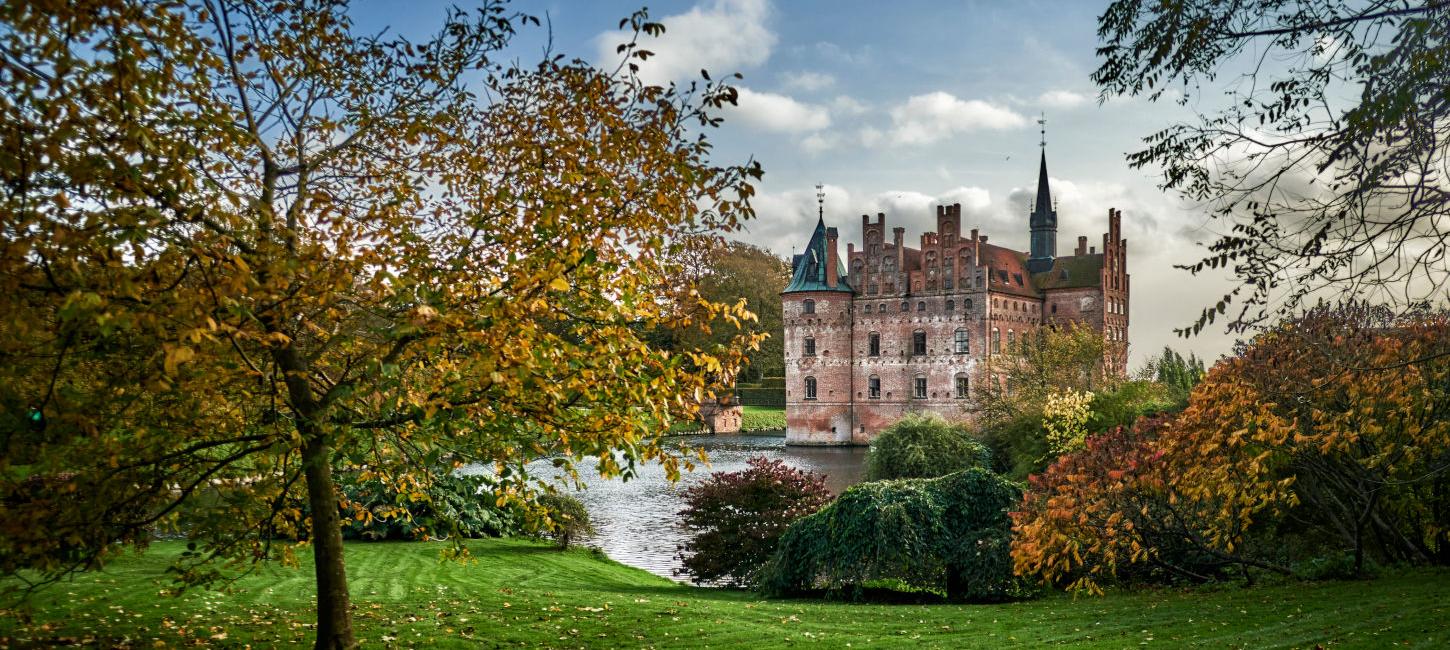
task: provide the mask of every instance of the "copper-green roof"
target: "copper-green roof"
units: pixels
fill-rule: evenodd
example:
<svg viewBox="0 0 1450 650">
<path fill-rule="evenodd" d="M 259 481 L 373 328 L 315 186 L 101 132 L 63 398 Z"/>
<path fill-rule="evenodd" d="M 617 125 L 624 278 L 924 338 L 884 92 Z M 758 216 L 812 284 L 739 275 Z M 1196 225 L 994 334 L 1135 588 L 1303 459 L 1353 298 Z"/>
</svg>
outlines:
<svg viewBox="0 0 1450 650">
<path fill-rule="evenodd" d="M 827 248 L 827 230 L 822 219 L 818 219 L 818 223 L 804 252 L 794 256 L 791 281 L 782 293 L 813 291 L 833 291 L 854 293 L 846 282 L 846 271 L 837 259 L 837 282 L 835 287 L 826 286 L 826 271 L 829 258 Z"/>
<path fill-rule="evenodd" d="M 1101 273 L 1104 263 L 1103 254 L 1089 254 L 1054 258 L 1051 270 L 1034 274 L 1032 278 L 1033 284 L 1042 290 L 1101 286 Z"/>
</svg>

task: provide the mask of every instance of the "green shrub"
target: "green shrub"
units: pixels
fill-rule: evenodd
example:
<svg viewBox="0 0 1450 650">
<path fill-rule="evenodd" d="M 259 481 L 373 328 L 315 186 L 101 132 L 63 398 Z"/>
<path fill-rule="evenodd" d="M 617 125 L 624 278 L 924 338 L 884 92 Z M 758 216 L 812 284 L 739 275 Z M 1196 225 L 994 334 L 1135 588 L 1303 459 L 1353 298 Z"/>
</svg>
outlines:
<svg viewBox="0 0 1450 650">
<path fill-rule="evenodd" d="M 1014 576 L 1009 547 L 1011 533 L 1008 513 L 1022 498 L 1019 487 L 984 469 L 976 468 L 938 478 L 875 482 L 853 486 L 828 507 L 793 524 L 782 537 L 760 577 L 760 588 L 769 595 L 794 595 L 818 590 L 859 597 L 865 584 L 893 581 L 906 587 L 944 593 L 951 600 L 998 601 L 1024 595 L 1023 584 Z"/>
<path fill-rule="evenodd" d="M 752 406 L 784 407 L 786 402 L 786 395 L 784 387 L 754 388 L 737 387 L 734 392 L 738 402 L 743 405 Z"/>
<path fill-rule="evenodd" d="M 492 494 L 480 494 L 491 485 L 489 477 L 448 475 L 436 481 L 423 493 L 398 493 L 378 479 L 359 480 L 356 473 L 340 476 L 339 487 L 346 500 L 342 513 L 344 538 L 358 540 L 414 540 L 458 536 L 469 538 L 509 536 L 521 532 L 521 520 L 514 511 L 496 508 Z"/>
<path fill-rule="evenodd" d="M 1139 380 L 1125 382 L 1111 389 L 1096 394 L 1091 407 L 1092 413 L 1088 423 L 1089 430 L 1095 432 L 1108 431 L 1120 426 L 1129 427 L 1141 417 L 1182 410 L 1183 404 L 1176 402 L 1169 387 L 1156 382 Z"/>
<path fill-rule="evenodd" d="M 561 548 L 566 549 L 578 538 L 595 534 L 589 514 L 583 503 L 571 496 L 560 494 L 543 494 L 538 497 L 537 503 L 545 509 L 552 523 L 545 534 L 555 539 Z"/>
<path fill-rule="evenodd" d="M 886 429 L 872 442 L 868 458 L 867 479 L 872 481 L 907 478 L 933 478 L 976 467 L 987 468 L 991 467 L 991 452 L 981 443 L 973 439 L 964 428 L 951 424 L 935 415 L 923 416 L 909 415 Z"/>
<path fill-rule="evenodd" d="M 764 377 L 758 382 L 761 388 L 785 389 L 786 381 L 784 377 Z"/>
</svg>

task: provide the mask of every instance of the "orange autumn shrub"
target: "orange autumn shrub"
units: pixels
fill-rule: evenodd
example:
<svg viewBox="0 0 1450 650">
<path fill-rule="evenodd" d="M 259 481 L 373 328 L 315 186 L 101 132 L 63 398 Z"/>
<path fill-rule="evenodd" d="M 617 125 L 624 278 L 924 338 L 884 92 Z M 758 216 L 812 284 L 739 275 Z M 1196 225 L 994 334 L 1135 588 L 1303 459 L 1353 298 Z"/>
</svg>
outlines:
<svg viewBox="0 0 1450 650">
<path fill-rule="evenodd" d="M 1089 438 L 1083 450 L 1065 456 L 1031 480 L 1020 510 L 1014 514 L 1014 570 L 1074 589 L 1096 591 L 1104 581 L 1170 575 L 1205 580 L 1232 569 L 1292 572 L 1297 563 L 1338 553 L 1352 558 L 1353 572 L 1363 572 L 1366 559 L 1423 564 L 1450 562 L 1450 359 L 1450 328 L 1443 313 L 1392 317 L 1371 308 L 1353 306 L 1317 311 L 1258 337 L 1237 356 L 1218 363 L 1193 392 L 1188 409 L 1170 421 L 1157 419 Z"/>
</svg>

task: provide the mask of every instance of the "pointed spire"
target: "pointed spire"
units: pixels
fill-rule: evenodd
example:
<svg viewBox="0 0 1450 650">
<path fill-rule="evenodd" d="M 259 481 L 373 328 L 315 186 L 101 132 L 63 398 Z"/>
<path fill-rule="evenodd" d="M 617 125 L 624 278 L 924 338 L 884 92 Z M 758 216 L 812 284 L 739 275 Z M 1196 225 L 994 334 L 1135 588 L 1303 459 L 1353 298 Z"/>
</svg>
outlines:
<svg viewBox="0 0 1450 650">
<path fill-rule="evenodd" d="M 1038 183 L 1036 197 L 1032 204 L 1029 222 L 1031 238 L 1030 255 L 1028 266 L 1029 270 L 1034 273 L 1050 270 L 1056 254 L 1056 235 L 1057 223 L 1056 204 L 1051 194 L 1045 154 L 1045 128 L 1046 120 L 1044 115 L 1036 121 L 1040 126 L 1041 137 L 1039 142 L 1041 149 Z"/>
<path fill-rule="evenodd" d="M 1034 204 L 1034 212 L 1047 212 L 1052 210 L 1053 203 L 1049 185 L 1049 181 L 1044 149 L 1041 154 L 1039 174 L 1036 197 Z"/>
</svg>

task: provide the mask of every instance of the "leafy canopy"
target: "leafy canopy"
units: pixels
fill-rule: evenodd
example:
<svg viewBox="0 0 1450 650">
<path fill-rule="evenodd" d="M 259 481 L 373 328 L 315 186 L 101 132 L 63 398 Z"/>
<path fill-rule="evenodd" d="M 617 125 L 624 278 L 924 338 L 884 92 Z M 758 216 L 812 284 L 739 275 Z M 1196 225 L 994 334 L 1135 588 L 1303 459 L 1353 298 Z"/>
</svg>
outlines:
<svg viewBox="0 0 1450 650">
<path fill-rule="evenodd" d="M 1450 105 L 1443 90 L 1450 84 L 1450 5 L 1440 1 L 1382 0 L 1250 0 L 1239 2 L 1114 0 L 1099 18 L 1100 66 L 1093 74 L 1102 98 L 1146 95 L 1154 101 L 1175 90 L 1180 104 L 1195 106 L 1198 121 L 1172 125 L 1144 137 L 1145 148 L 1127 156 L 1132 167 L 1162 167 L 1162 187 L 1208 207 L 1221 233 L 1202 260 L 1182 267 L 1194 272 L 1229 269 L 1238 285 L 1180 333 L 1196 333 L 1237 304 L 1229 323 L 1234 330 L 1269 327 L 1325 298 L 1377 301 L 1408 309 L 1423 301 L 1442 300 L 1450 272 L 1446 248 L 1450 195 L 1444 184 L 1450 138 Z M 1205 93 L 1222 89 L 1223 98 L 1213 102 Z"/>
<path fill-rule="evenodd" d="M 426 495 L 428 485 L 465 463 L 495 467 L 497 505 L 526 504 L 535 488 L 526 463 L 549 455 L 570 474 L 576 460 L 593 455 L 603 474 L 628 476 L 639 462 L 661 462 L 673 478 L 686 461 L 663 448 L 658 434 L 736 370 L 760 337 L 746 333 L 728 348 L 661 350 L 642 336 L 679 316 L 672 304 L 692 304 L 693 318 L 739 323 L 751 317 L 740 305 L 715 305 L 676 285 L 668 251 L 681 234 L 732 229 L 748 217 L 758 165 L 719 165 L 702 133 L 737 93 L 718 83 L 662 88 L 640 83 L 633 62 L 650 54 L 635 42 L 624 44 L 615 72 L 556 55 L 531 66 L 498 59 L 520 25 L 539 22 L 488 1 L 472 11 L 451 10 L 435 37 L 419 42 L 355 32 L 344 0 L 104 0 L 79 6 L 21 2 L 0 6 L 0 399 L 5 420 L 0 469 L 0 572 L 47 580 L 99 565 L 122 545 L 145 546 L 154 529 L 176 528 L 180 511 L 210 495 L 181 531 L 199 544 L 175 569 L 188 582 L 213 578 L 212 559 L 291 558 L 292 546 L 275 540 L 307 537 L 317 560 L 320 647 L 352 646 L 334 470 L 346 467 L 399 493 Z M 637 36 L 663 31 L 642 12 L 621 23 Z M 309 517 L 298 516 L 296 495 L 308 501 Z"/>
</svg>

